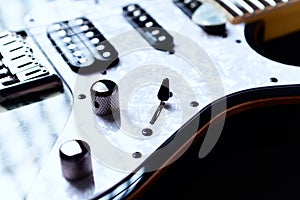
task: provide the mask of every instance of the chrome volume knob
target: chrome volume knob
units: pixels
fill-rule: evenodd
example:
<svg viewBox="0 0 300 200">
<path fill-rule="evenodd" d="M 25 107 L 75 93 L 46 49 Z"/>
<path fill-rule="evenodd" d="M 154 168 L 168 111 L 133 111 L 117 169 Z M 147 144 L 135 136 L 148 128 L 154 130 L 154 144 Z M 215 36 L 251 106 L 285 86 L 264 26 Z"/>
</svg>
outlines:
<svg viewBox="0 0 300 200">
<path fill-rule="evenodd" d="M 91 97 L 93 106 L 93 110 L 95 114 L 102 116 L 113 114 L 114 112 L 119 111 L 119 102 L 118 87 L 116 83 L 110 80 L 100 80 L 96 82 L 91 86 Z"/>
<path fill-rule="evenodd" d="M 89 176 L 93 173 L 90 149 L 89 145 L 85 142 L 80 140 L 70 140 L 61 145 L 59 152 L 61 162 L 62 176 L 69 181 L 74 181 L 83 179 Z"/>
</svg>

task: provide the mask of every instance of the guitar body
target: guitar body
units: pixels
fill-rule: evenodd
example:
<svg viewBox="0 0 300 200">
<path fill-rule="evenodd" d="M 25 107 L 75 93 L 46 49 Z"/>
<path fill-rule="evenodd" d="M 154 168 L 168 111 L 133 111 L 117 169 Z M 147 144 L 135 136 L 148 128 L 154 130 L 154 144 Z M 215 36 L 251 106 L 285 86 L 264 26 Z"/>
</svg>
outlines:
<svg viewBox="0 0 300 200">
<path fill-rule="evenodd" d="M 64 2 L 52 2 L 33 9 L 25 18 L 27 39 L 40 58 L 62 81 L 64 90 L 37 101 L 4 110 L 0 116 L 3 123 L 10 125 L 1 127 L 1 143 L 8 145 L 1 147 L 1 180 L 10 180 L 4 196 L 16 195 L 12 199 L 120 199 L 128 197 L 133 199 L 142 194 L 149 185 L 160 177 L 164 170 L 186 152 L 192 144 L 201 142 L 198 156 L 204 160 L 218 141 L 227 118 L 241 112 L 255 108 L 284 104 L 298 104 L 300 99 L 300 68 L 291 64 L 285 64 L 269 59 L 258 53 L 249 45 L 245 36 L 245 24 L 227 24 L 227 37 L 209 35 L 191 20 L 171 1 L 135 1 L 171 35 L 174 40 L 174 52 L 154 49 L 125 18 L 121 8 L 132 3 L 131 1 L 116 1 L 108 2 L 102 1 L 97 5 L 80 1 Z M 118 53 L 119 57 L 100 70 L 86 70 L 82 73 L 74 67 L 58 41 L 52 34 L 57 24 L 81 23 L 82 19 L 88 20 L 87 24 L 93 24 L 93 29 L 101 33 Z M 62 176 L 59 149 L 66 141 L 75 139 L 84 140 L 91 146 L 93 176 L 78 182 L 69 182 Z M 93 113 L 93 100 L 91 96 L 91 85 L 102 78 L 115 81 L 119 88 L 120 114 L 121 122 L 108 120 Z M 167 102 L 154 124 L 149 123 L 159 103 L 156 95 L 164 78 L 169 78 L 171 91 L 173 95 Z M 102 57 L 90 64 L 96 69 L 102 62 Z M 149 135 L 143 133 L 145 129 L 154 131 Z M 37 154 L 38 150 L 44 153 Z"/>
<path fill-rule="evenodd" d="M 299 198 L 299 193 L 297 187 L 297 180 L 299 180 L 299 135 L 297 134 L 299 115 L 299 105 L 283 105 L 261 107 L 242 112 L 227 118 L 222 134 L 213 150 L 204 159 L 199 159 L 198 154 L 204 139 L 199 139 L 183 156 L 167 168 L 167 170 L 159 176 L 157 180 L 147 184 L 142 192 L 134 194 L 132 199 L 154 199 L 158 198 L 179 199 L 217 199 L 221 198 L 242 199 L 280 199 L 284 198 L 293 199 Z"/>
</svg>

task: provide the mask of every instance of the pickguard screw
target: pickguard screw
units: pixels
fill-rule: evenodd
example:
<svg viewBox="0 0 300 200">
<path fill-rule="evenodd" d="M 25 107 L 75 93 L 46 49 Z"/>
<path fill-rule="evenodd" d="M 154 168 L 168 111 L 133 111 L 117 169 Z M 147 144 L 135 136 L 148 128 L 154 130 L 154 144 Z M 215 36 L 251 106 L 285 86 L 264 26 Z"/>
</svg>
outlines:
<svg viewBox="0 0 300 200">
<path fill-rule="evenodd" d="M 199 106 L 199 103 L 196 101 L 192 101 L 190 104 L 190 106 L 195 107 Z"/>
<path fill-rule="evenodd" d="M 145 136 L 151 136 L 153 133 L 152 129 L 148 128 L 146 128 L 142 130 L 142 134 Z"/>
<path fill-rule="evenodd" d="M 139 152 L 135 152 L 132 154 L 133 158 L 141 158 L 142 156 L 143 155 Z"/>
<path fill-rule="evenodd" d="M 83 94 L 79 94 L 81 95 L 78 95 L 78 99 L 85 99 L 86 97 L 87 96 Z"/>
<path fill-rule="evenodd" d="M 273 77 L 269 79 L 271 80 L 269 81 L 274 82 L 278 82 L 278 79 Z"/>
</svg>

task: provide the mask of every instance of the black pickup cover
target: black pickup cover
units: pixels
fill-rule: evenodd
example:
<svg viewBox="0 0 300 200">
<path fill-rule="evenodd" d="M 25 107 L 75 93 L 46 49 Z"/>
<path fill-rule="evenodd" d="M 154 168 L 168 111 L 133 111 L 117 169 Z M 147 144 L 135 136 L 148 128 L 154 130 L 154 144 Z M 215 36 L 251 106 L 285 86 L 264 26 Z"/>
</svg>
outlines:
<svg viewBox="0 0 300 200">
<path fill-rule="evenodd" d="M 57 50 L 68 64 L 73 71 L 77 73 L 84 74 L 96 72 L 104 72 L 108 68 L 113 66 L 119 62 L 118 53 L 111 43 L 107 40 L 95 26 L 86 18 L 77 18 L 71 20 L 59 22 L 53 24 L 48 27 L 47 32 L 48 37 Z"/>
<path fill-rule="evenodd" d="M 135 28 L 152 47 L 158 50 L 167 51 L 171 53 L 175 52 L 174 51 L 173 47 L 174 49 L 173 37 L 159 24 L 141 7 L 137 4 L 130 4 L 124 7 L 123 8 L 123 15 L 128 22 Z"/>
<path fill-rule="evenodd" d="M 178 7 L 190 18 L 192 18 L 193 13 L 197 10 L 198 7 L 202 5 L 202 3 L 197 0 L 192 0 L 188 1 L 182 0 L 173 0 L 173 3 Z"/>
</svg>

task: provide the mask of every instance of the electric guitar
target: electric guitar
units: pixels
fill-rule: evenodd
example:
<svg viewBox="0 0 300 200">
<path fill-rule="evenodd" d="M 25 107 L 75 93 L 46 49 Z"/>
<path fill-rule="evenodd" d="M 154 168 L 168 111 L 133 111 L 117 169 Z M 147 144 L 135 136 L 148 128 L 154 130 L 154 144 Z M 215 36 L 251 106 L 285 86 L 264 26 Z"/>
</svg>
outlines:
<svg viewBox="0 0 300 200">
<path fill-rule="evenodd" d="M 300 25 L 297 19 L 291 20 L 291 24 L 284 29 L 275 29 L 274 22 L 292 12 L 292 19 L 299 11 L 299 1 L 262 1 L 254 0 L 233 2 L 225 0 L 213 2 L 185 1 L 129 1 L 101 1 L 97 4 L 80 1 L 52 2 L 32 9 L 24 20 L 27 28 L 23 30 L 2 32 L 0 36 L 1 68 L 0 78 L 1 86 L 0 168 L 2 191 L 2 197 L 9 199 L 111 199 L 134 198 L 169 165 L 177 159 L 199 138 L 204 138 L 198 157 L 203 158 L 212 150 L 220 135 L 225 121 L 227 117 L 251 108 L 280 104 L 299 104 L 299 95 L 300 69 L 296 66 L 275 61 L 263 56 L 259 50 L 254 50 L 256 42 L 250 46 L 250 36 L 263 32 L 262 41 L 271 41 L 279 37 L 299 30 Z M 204 5 L 209 5 L 219 9 L 216 13 L 224 13 L 225 24 L 200 24 Z M 266 25 L 249 26 L 261 19 Z M 245 30 L 255 30 L 248 38 Z"/>
</svg>

